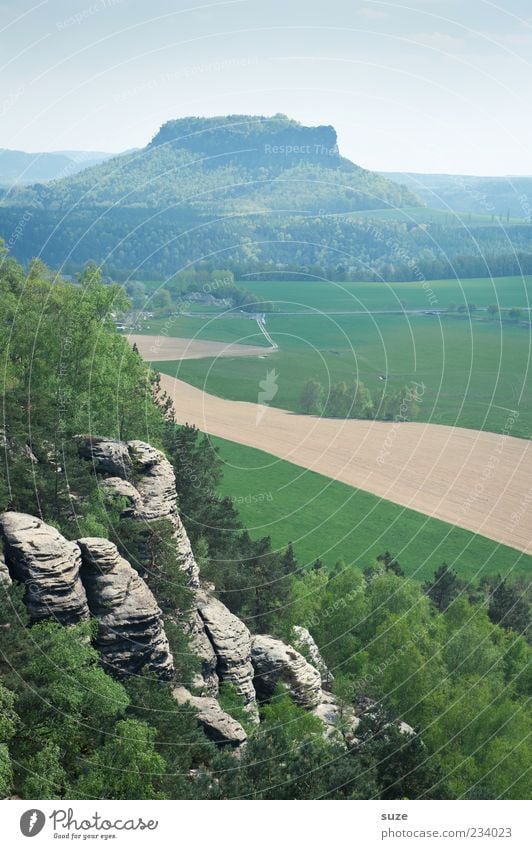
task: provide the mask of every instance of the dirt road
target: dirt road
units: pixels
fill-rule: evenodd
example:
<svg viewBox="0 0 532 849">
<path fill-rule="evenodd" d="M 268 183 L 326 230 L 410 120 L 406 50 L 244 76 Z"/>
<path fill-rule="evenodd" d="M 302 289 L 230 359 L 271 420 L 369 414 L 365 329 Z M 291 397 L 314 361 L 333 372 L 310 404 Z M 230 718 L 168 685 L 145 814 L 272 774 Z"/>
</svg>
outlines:
<svg viewBox="0 0 532 849">
<path fill-rule="evenodd" d="M 486 432 L 421 423 L 405 423 L 323 419 L 298 415 L 252 403 L 228 401 L 209 395 L 177 379 L 162 374 L 163 387 L 173 399 L 178 422 L 194 424 L 207 433 L 266 451 L 276 456 L 394 502 L 477 533 L 532 555 L 532 445 L 528 441 Z"/>
</svg>

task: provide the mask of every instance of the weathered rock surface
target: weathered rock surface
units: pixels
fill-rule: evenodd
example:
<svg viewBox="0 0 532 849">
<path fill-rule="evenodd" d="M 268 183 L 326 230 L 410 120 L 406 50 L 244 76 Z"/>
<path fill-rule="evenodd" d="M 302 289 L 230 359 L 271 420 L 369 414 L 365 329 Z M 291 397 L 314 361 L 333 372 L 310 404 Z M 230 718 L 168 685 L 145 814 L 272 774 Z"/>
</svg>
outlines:
<svg viewBox="0 0 532 849">
<path fill-rule="evenodd" d="M 142 506 L 142 500 L 140 494 L 133 484 L 129 481 L 112 475 L 111 477 L 103 478 L 101 482 L 101 486 L 103 490 L 111 495 L 120 497 L 126 500 L 127 506 L 122 510 L 122 518 L 135 518 Z"/>
<path fill-rule="evenodd" d="M 173 518 L 177 513 L 175 475 L 171 464 L 162 452 L 139 440 L 134 440 L 127 443 L 128 450 L 133 464 L 136 486 L 141 498 L 141 505 L 137 512 L 138 518 L 148 521 L 169 517 Z"/>
<path fill-rule="evenodd" d="M 306 627 L 300 626 L 294 626 L 292 630 L 294 638 L 293 643 L 294 648 L 300 651 L 319 672 L 321 679 L 322 689 L 330 691 L 334 681 L 334 677 L 328 668 L 314 639 Z"/>
<path fill-rule="evenodd" d="M 216 671 L 218 660 L 212 644 L 205 630 L 204 623 L 198 611 L 195 611 L 194 615 L 186 632 L 189 639 L 189 648 L 201 661 L 201 673 L 194 682 L 194 687 L 201 691 L 201 695 L 213 696 L 217 696 L 219 691 L 219 679 Z"/>
<path fill-rule="evenodd" d="M 96 473 L 111 475 L 126 479 L 131 469 L 131 460 L 126 443 L 108 438 L 95 436 L 89 436 L 80 438 L 79 448 L 80 456 L 92 462 Z"/>
<path fill-rule="evenodd" d="M 351 708 L 341 708 L 336 698 L 331 694 L 327 692 L 323 692 L 321 701 L 311 712 L 324 723 L 326 730 L 326 736 L 331 738 L 350 745 L 356 743 L 355 733 L 360 721 Z"/>
<path fill-rule="evenodd" d="M 101 481 L 106 490 L 127 500 L 128 504 L 122 514 L 124 518 L 133 518 L 147 525 L 166 518 L 172 525 L 176 553 L 181 567 L 188 576 L 191 587 L 199 587 L 199 572 L 186 531 L 178 514 L 175 476 L 172 465 L 161 451 L 140 440 L 133 440 L 127 443 L 98 437 L 87 437 L 80 442 L 80 455 L 93 463 L 96 472 L 107 476 Z"/>
<path fill-rule="evenodd" d="M 251 659 L 254 670 L 254 683 L 258 698 L 264 700 L 271 698 L 277 684 L 283 684 L 294 702 L 304 708 L 310 710 L 317 707 L 322 698 L 322 694 L 320 673 L 298 652 L 292 647 L 279 640 L 267 635 L 255 635 L 252 642 Z"/>
<path fill-rule="evenodd" d="M 121 557 L 115 545 L 106 539 L 96 538 L 85 538 L 77 541 L 82 558 L 81 577 L 86 591 L 90 612 L 98 621 L 96 644 L 101 654 L 103 664 L 117 676 L 138 673 L 144 666 L 164 679 L 170 679 L 174 672 L 173 660 L 164 629 L 161 612 L 153 595 L 143 580 L 125 559 Z"/>
<path fill-rule="evenodd" d="M 79 550 L 75 543 L 69 542 L 55 529 L 34 516 L 15 512 L 5 512 L 0 515 L 0 531 L 4 540 L 4 558 L 12 578 L 24 584 L 26 589 L 25 601 L 31 622 L 49 618 L 64 624 L 74 624 L 89 618 L 86 594 L 80 579 L 79 570 L 81 559 Z"/>
<path fill-rule="evenodd" d="M 215 597 L 199 590 L 196 595 L 199 614 L 204 624 L 205 631 L 214 649 L 217 660 L 216 670 L 220 680 L 230 682 L 243 700 L 245 708 L 254 721 L 259 721 L 253 679 L 253 668 L 251 662 L 251 635 L 245 624 L 235 616 Z"/>
<path fill-rule="evenodd" d="M 2 553 L 0 551 L 0 583 L 8 584 L 12 583 L 8 568 Z"/>
<path fill-rule="evenodd" d="M 246 741 L 247 735 L 242 725 L 225 712 L 214 698 L 201 696 L 194 696 L 185 688 L 180 686 L 173 689 L 173 695 L 179 705 L 190 705 L 208 737 L 218 744 L 234 747 L 239 747 Z"/>
</svg>

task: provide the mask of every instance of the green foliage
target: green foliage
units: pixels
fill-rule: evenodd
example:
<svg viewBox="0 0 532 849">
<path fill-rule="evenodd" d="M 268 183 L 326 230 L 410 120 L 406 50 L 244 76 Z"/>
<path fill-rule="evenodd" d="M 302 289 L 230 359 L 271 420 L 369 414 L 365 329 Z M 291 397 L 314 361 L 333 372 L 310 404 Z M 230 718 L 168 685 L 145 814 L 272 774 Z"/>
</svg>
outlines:
<svg viewBox="0 0 532 849">
<path fill-rule="evenodd" d="M 118 721 L 113 729 L 113 733 L 91 758 L 87 759 L 82 773 L 72 788 L 74 798 L 87 799 L 151 799 L 164 798 L 157 788 L 164 773 L 166 765 L 164 759 L 154 750 L 155 729 L 137 720 L 130 719 Z"/>
<path fill-rule="evenodd" d="M 529 582 L 521 581 L 512 581 L 504 579 L 499 575 L 489 586 L 489 599 L 488 614 L 491 621 L 504 627 L 513 629 L 516 633 L 530 636 L 530 628 L 532 608 Z"/>
<path fill-rule="evenodd" d="M 162 683 L 151 675 L 127 679 L 126 687 L 131 700 L 128 710 L 128 715 L 143 724 L 147 724 L 155 729 L 154 749 L 165 761 L 164 773 L 157 776 L 157 785 L 166 798 L 201 798 L 203 792 L 208 797 L 212 790 L 208 782 L 200 787 L 194 787 L 186 777 L 192 769 L 215 770 L 219 756 L 215 746 L 208 741 L 188 709 L 177 705 L 171 693 L 171 685 Z M 179 660 L 174 653 L 175 664 L 179 666 Z M 191 680 L 181 676 L 179 680 L 187 682 Z"/>
<path fill-rule="evenodd" d="M 279 690 L 270 704 L 263 708 L 261 725 L 249 741 L 241 761 L 238 786 L 233 788 L 233 793 L 248 798 L 269 799 L 370 798 L 377 793 L 370 769 L 364 769 L 359 760 L 340 746 L 325 740 L 320 720 L 294 705 L 286 694 Z"/>
<path fill-rule="evenodd" d="M 402 732 L 391 720 L 384 710 L 380 708 L 365 715 L 357 729 L 357 738 L 360 742 L 360 752 L 363 762 L 367 758 L 376 764 L 376 778 L 379 789 L 378 794 L 380 799 L 396 799 L 443 798 L 439 785 L 443 778 L 443 773 L 437 761 L 431 759 L 424 744 L 418 735 Z"/>
<path fill-rule="evenodd" d="M 231 716 L 243 726 L 249 734 L 254 730 L 254 725 L 250 723 L 249 714 L 244 709 L 244 704 L 242 699 L 237 692 L 233 684 L 229 682 L 221 682 L 219 692 L 217 699 L 223 710 Z"/>
<path fill-rule="evenodd" d="M 294 623 L 308 626 L 335 678 L 336 693 L 342 705 L 370 706 L 356 731 L 359 744 L 350 750 L 326 736 L 318 718 L 296 707 L 281 688 L 262 709 L 262 724 L 254 728 L 238 761 L 209 743 L 190 711 L 178 707 L 169 686 L 149 676 L 129 678 L 124 686 L 103 672 L 91 640 L 93 629 L 89 622 L 65 629 L 50 621 L 28 628 L 21 587 L 1 585 L 0 672 L 0 792 L 40 798 L 386 798 L 525 798 L 529 797 L 531 649 L 524 636 L 530 616 L 529 582 L 499 577 L 466 587 L 444 563 L 424 588 L 402 574 L 418 569 L 422 548 L 405 512 L 390 522 L 394 556 L 380 538 L 373 565 L 361 573 L 353 549 L 331 570 L 316 561 L 316 546 L 306 568 L 298 569 L 296 545 L 274 551 L 268 538 L 253 540 L 244 529 L 232 498 L 217 495 L 222 485 L 222 463 L 215 444 L 192 428 L 176 428 L 167 418 L 168 406 L 151 378 L 138 356 L 114 330 L 111 314 L 123 302 L 117 289 L 101 285 L 97 268 L 90 266 L 74 286 L 55 279 L 37 262 L 25 274 L 9 259 L 0 265 L 0 289 L 7 319 L 0 329 L 0 352 L 6 377 L 6 484 L 0 487 L 1 505 L 41 514 L 71 537 L 89 533 L 113 535 L 124 553 L 146 578 L 162 606 L 180 680 L 191 686 L 198 667 L 179 623 L 191 601 L 166 522 L 145 530 L 119 518 L 122 505 L 103 498 L 89 466 L 78 459 L 73 435 L 89 430 L 126 438 L 141 438 L 148 427 L 151 439 L 164 448 L 176 468 L 181 513 L 203 563 L 205 579 L 212 579 L 225 602 L 259 632 L 269 631 L 289 639 Z M 244 720 L 242 705 L 232 687 L 222 686 L 221 703 L 234 716 Z M 400 542 L 403 527 L 413 544 L 407 557 Z M 417 734 L 400 734 L 396 721 L 410 722 Z M 439 542 L 428 541 L 434 558 L 440 563 Z M 275 488 L 266 471 L 260 481 L 264 490 Z M 304 477 L 307 498 L 312 477 Z M 359 382 L 360 405 L 367 402 Z"/>
<path fill-rule="evenodd" d="M 267 537 L 255 541 L 244 531 L 236 510 L 230 499 L 218 496 L 217 492 L 222 476 L 222 466 L 218 450 L 211 439 L 191 426 L 179 427 L 169 424 L 165 439 L 165 449 L 175 468 L 180 512 L 193 545 L 200 543 L 206 547 L 201 565 L 203 579 L 214 581 L 223 601 L 232 611 L 246 619 L 250 628 L 255 631 L 263 632 L 269 629 L 283 606 L 290 584 L 290 577 L 297 568 L 293 550 L 289 545 L 284 553 L 272 551 L 271 540 Z"/>
<path fill-rule="evenodd" d="M 465 584 L 458 577 L 457 573 L 444 562 L 435 572 L 432 581 L 426 582 L 422 587 L 435 606 L 440 612 L 445 612 L 455 597 L 460 593 Z"/>
<path fill-rule="evenodd" d="M 1 798 L 5 798 L 11 790 L 13 778 L 13 769 L 8 745 L 15 732 L 19 720 L 14 708 L 15 698 L 14 694 L 11 692 L 0 683 L 0 794 Z"/>
<path fill-rule="evenodd" d="M 323 396 L 324 394 L 323 387 L 320 382 L 313 378 L 310 378 L 304 382 L 299 401 L 300 406 L 303 412 L 310 414 L 321 414 L 323 407 Z"/>
</svg>

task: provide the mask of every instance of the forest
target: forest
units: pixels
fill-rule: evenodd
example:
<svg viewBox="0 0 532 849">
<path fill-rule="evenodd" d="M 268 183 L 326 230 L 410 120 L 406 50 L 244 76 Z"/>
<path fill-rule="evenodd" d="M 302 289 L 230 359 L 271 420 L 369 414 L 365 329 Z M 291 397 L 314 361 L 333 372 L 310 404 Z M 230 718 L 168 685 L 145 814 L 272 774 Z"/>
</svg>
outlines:
<svg viewBox="0 0 532 849">
<path fill-rule="evenodd" d="M 106 536 L 130 557 L 143 544 L 132 525 L 103 500 L 101 486 L 77 450 L 78 435 L 92 433 L 124 440 L 145 439 L 166 453 L 177 475 L 178 505 L 204 578 L 252 631 L 288 639 L 295 624 L 309 628 L 334 676 L 333 693 L 346 711 L 369 699 L 375 707 L 361 718 L 355 747 L 343 744 L 341 737 L 327 738 L 318 719 L 293 703 L 281 689 L 260 705 L 262 722 L 248 731 L 248 742 L 239 757 L 209 741 L 191 713 L 171 699 L 170 685 L 146 673 L 118 680 L 101 666 L 91 621 L 67 628 L 49 620 L 29 626 L 21 586 L 1 583 L 0 674 L 0 790 L 2 797 L 104 799 L 329 799 L 529 799 L 530 741 L 530 595 L 524 580 L 501 579 L 494 570 L 473 582 L 465 581 L 444 563 L 425 585 L 408 578 L 393 552 L 385 551 L 373 562 L 339 562 L 329 570 L 318 560 L 302 569 L 291 548 L 274 552 L 269 539 L 251 540 L 232 501 L 217 495 L 223 469 L 211 442 L 193 427 L 174 425 L 171 406 L 153 374 L 115 328 L 113 315 L 128 309 L 122 287 L 102 282 L 100 269 L 92 263 L 71 284 L 35 260 L 25 270 L 3 250 L 0 260 L 0 291 L 4 314 L 0 328 L 0 353 L 4 387 L 0 508 L 35 514 L 70 538 Z M 188 680 L 198 662 L 179 623 L 189 590 L 165 540 L 167 529 L 161 524 L 150 541 L 154 567 L 147 580 L 161 608 L 176 664 L 176 680 Z M 245 722 L 242 705 L 229 686 L 220 695 L 226 711 Z M 415 733 L 402 735 L 397 722 L 409 723 Z"/>
<path fill-rule="evenodd" d="M 278 279 L 294 274 L 301 278 L 392 281 L 527 274 L 532 270 L 531 225 L 524 215 L 511 221 L 488 214 L 472 219 L 452 213 L 445 219 L 431 213 L 412 189 L 352 162 L 339 153 L 334 127 L 306 127 L 283 116 L 263 117 L 239 115 L 216 118 L 185 118 L 165 123 L 146 147 L 114 157 L 63 179 L 6 189 L 0 197 L 0 228 L 13 255 L 25 264 L 34 256 L 71 275 L 93 260 L 115 279 L 149 279 L 169 277 L 192 266 L 207 271 L 223 266 L 240 278 L 256 275 Z"/>
</svg>

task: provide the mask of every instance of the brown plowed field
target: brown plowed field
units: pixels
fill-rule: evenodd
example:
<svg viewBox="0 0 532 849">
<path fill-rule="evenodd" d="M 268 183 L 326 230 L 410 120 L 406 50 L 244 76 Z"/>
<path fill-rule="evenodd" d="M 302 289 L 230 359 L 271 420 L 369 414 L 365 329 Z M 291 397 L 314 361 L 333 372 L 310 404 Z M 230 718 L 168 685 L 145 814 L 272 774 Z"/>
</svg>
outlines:
<svg viewBox="0 0 532 849">
<path fill-rule="evenodd" d="M 148 362 L 171 361 L 182 359 L 197 359 L 222 356 L 224 357 L 264 355 L 273 350 L 267 347 L 254 346 L 197 339 L 180 338 L 161 335 L 151 335 L 133 334 L 128 337 L 131 344 L 136 344 L 143 359 Z"/>
<path fill-rule="evenodd" d="M 162 375 L 162 385 L 173 399 L 178 423 L 193 423 L 204 432 L 256 448 L 399 504 L 532 554 L 532 444 L 526 440 L 473 430 L 423 423 L 323 419 L 295 414 L 271 407 L 261 407 L 256 404 L 223 400 L 169 376 Z"/>
</svg>

